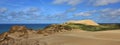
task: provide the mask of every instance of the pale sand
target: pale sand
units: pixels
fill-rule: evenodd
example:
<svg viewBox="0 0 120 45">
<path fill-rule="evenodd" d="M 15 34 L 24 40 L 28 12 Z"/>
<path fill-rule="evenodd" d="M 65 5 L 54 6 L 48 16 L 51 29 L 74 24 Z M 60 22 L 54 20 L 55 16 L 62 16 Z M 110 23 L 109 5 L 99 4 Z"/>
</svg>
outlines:
<svg viewBox="0 0 120 45">
<path fill-rule="evenodd" d="M 46 43 L 46 45 L 120 45 L 120 31 L 119 30 L 111 31 L 107 31 L 93 32 L 89 32 L 76 30 L 76 31 L 63 32 L 61 33 L 53 34 L 53 35 L 42 38 L 41 41 L 47 42 Z"/>
<path fill-rule="evenodd" d="M 37 35 L 35 34 L 30 33 L 32 34 L 28 36 L 32 38 L 24 39 L 20 40 L 22 41 L 17 42 L 18 44 L 25 45 L 38 45 L 36 44 L 45 45 L 120 45 L 120 30 L 108 31 L 104 31 L 94 32 L 90 32 L 79 30 L 75 29 L 77 30 L 67 31 L 69 32 L 63 32 L 52 34 L 51 34 L 48 36 L 42 36 L 38 34 Z M 29 44 L 26 44 L 27 43 Z"/>
</svg>

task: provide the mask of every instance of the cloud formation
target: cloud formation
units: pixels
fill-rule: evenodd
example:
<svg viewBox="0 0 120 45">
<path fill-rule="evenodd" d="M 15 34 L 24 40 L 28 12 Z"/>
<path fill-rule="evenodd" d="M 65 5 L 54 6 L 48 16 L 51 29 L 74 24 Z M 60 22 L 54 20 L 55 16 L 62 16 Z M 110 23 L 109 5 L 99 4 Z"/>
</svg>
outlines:
<svg viewBox="0 0 120 45">
<path fill-rule="evenodd" d="M 65 4 L 66 3 L 68 5 L 72 5 L 72 6 L 80 4 L 83 2 L 86 2 L 86 4 L 89 3 L 90 5 L 97 6 L 102 6 L 112 4 L 120 2 L 120 0 L 54 0 L 53 3 L 56 4 Z"/>
<path fill-rule="evenodd" d="M 36 12 L 40 10 L 40 9 L 35 7 L 31 7 L 26 10 L 29 12 Z"/>
<path fill-rule="evenodd" d="M 112 4 L 120 2 L 120 0 L 91 0 L 91 2 L 92 2 L 94 6 L 102 6 Z"/>
<path fill-rule="evenodd" d="M 84 12 L 80 12 L 73 15 L 76 16 L 89 16 L 98 15 L 102 18 L 115 18 L 120 17 L 120 8 L 116 9 L 108 8 L 104 9 L 98 10 L 93 10 Z"/>
<path fill-rule="evenodd" d="M 56 4 L 64 4 L 65 3 L 69 5 L 74 5 L 72 6 L 77 5 L 80 3 L 81 3 L 82 0 L 54 0 L 53 3 Z"/>
<path fill-rule="evenodd" d="M 39 13 L 40 9 L 39 11 L 38 8 L 33 7 L 35 8 L 31 7 L 28 7 L 30 8 L 25 8 L 20 10 L 14 11 L 9 10 L 6 8 L 0 8 L 0 20 L 7 21 L 11 21 L 9 20 L 14 21 L 19 21 L 17 20 L 22 21 L 24 21 L 27 20 L 25 21 L 30 20 L 34 20 L 38 18 L 38 16 L 39 18 L 41 14 L 39 14 L 40 12 Z"/>
<path fill-rule="evenodd" d="M 72 12 L 76 11 L 77 8 L 75 7 L 73 7 L 65 11 L 66 13 L 69 12 L 67 13 Z"/>
<path fill-rule="evenodd" d="M 93 14 L 90 12 L 78 12 L 80 13 L 76 13 L 75 16 L 91 16 Z"/>
<path fill-rule="evenodd" d="M 119 17 L 120 15 L 120 8 L 116 9 L 112 9 L 109 8 L 105 9 L 104 9 L 100 11 L 101 15 L 104 17 L 114 17 L 112 18 Z"/>
<path fill-rule="evenodd" d="M 6 8 L 0 8 L 0 13 L 4 13 L 9 9 Z"/>
<path fill-rule="evenodd" d="M 73 8 L 68 9 L 61 13 L 58 13 L 52 16 L 51 17 L 55 19 L 63 20 L 67 20 L 69 17 L 70 16 L 69 13 L 73 14 L 72 13 L 77 10 L 76 9 L 75 7 L 71 7 Z"/>
<path fill-rule="evenodd" d="M 17 10 L 12 11 L 14 10 L 8 10 L 8 13 L 6 10 L 5 12 L 2 16 L 0 13 L 0 20 L 4 22 L 26 22 L 39 21 L 37 22 L 42 21 L 55 21 L 55 19 L 57 23 L 57 20 L 62 21 L 63 21 L 64 18 L 64 20 L 67 19 L 63 17 L 67 17 L 64 15 L 62 14 L 64 13 L 57 15 L 45 15 L 44 13 L 40 13 L 43 11 L 39 9 L 41 8 L 33 7 L 29 7 L 27 8 L 22 9 L 15 11 Z M 70 12 L 74 11 L 76 9 L 74 8 L 71 9 L 66 11 L 65 12 L 64 14 Z"/>
</svg>

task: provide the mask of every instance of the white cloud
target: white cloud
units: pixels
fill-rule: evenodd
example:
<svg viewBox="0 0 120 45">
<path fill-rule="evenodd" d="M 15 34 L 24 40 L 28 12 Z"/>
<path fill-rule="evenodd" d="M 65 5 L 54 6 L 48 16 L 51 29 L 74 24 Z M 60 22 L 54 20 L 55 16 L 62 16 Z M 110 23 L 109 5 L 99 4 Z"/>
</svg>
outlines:
<svg viewBox="0 0 120 45">
<path fill-rule="evenodd" d="M 64 20 L 70 17 L 68 17 L 69 15 L 67 14 L 72 13 L 77 9 L 74 7 L 70 8 L 69 9 L 64 11 L 65 12 L 57 13 L 54 15 L 47 17 L 49 18 L 60 19 L 64 19 Z"/>
<path fill-rule="evenodd" d="M 95 10 L 89 11 L 76 13 L 75 16 L 90 16 L 96 14 L 102 17 L 107 18 L 113 18 L 120 17 L 120 8 L 116 9 L 106 8 L 107 9 Z"/>
<path fill-rule="evenodd" d="M 112 4 L 120 2 L 120 0 L 86 0 L 86 1 L 85 5 L 86 4 L 90 3 L 90 5 L 97 6 L 102 6 Z M 73 5 L 71 6 L 77 5 L 81 3 L 85 2 L 85 0 L 54 0 L 53 3 L 56 4 L 65 4 L 66 3 L 68 5 Z"/>
<path fill-rule="evenodd" d="M 9 22 L 9 19 L 14 19 L 14 20 L 27 20 L 27 19 L 37 19 L 38 17 L 40 17 L 40 14 L 38 14 L 38 12 L 39 11 L 38 8 L 25 8 L 25 9 L 21 9 L 16 11 L 11 11 L 11 10 L 9 10 L 7 11 L 7 9 L 6 8 L 0 8 L 0 13 L 3 13 L 3 14 L 0 14 L 0 19 L 6 19 L 7 20 L 8 19 Z M 7 12 L 6 11 L 7 11 Z M 4 13 L 3 12 L 4 12 Z M 40 12 L 39 12 L 40 13 Z M 12 21 L 12 20 L 11 20 Z"/>
<path fill-rule="evenodd" d="M 70 9 L 66 11 L 68 12 L 72 12 L 76 10 L 75 6 L 74 8 L 70 8 Z"/>
<path fill-rule="evenodd" d="M 112 4 L 120 2 L 120 0 L 91 0 L 92 4 L 96 6 L 102 6 Z"/>
<path fill-rule="evenodd" d="M 27 11 L 30 12 L 35 12 L 40 11 L 40 9 L 35 7 L 30 7 L 32 8 L 28 8 Z"/>
<path fill-rule="evenodd" d="M 6 8 L 0 8 L 0 13 L 4 13 L 9 9 Z"/>
<path fill-rule="evenodd" d="M 74 5 L 72 6 L 77 5 L 80 3 L 81 3 L 82 0 L 54 0 L 53 3 L 56 4 L 60 4 L 67 3 L 69 5 Z"/>
<path fill-rule="evenodd" d="M 91 16 L 93 14 L 90 12 L 78 12 L 80 13 L 76 13 L 75 16 Z"/>
<path fill-rule="evenodd" d="M 102 14 L 102 16 L 109 17 L 116 17 L 120 16 L 120 8 L 118 9 L 104 9 L 99 12 Z"/>
</svg>

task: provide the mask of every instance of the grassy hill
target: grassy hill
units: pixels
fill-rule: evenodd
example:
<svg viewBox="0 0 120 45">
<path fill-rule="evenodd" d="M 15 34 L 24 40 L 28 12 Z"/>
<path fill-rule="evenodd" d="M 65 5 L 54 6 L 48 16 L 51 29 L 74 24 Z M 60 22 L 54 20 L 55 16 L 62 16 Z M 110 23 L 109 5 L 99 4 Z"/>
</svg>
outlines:
<svg viewBox="0 0 120 45">
<path fill-rule="evenodd" d="M 120 25 L 118 24 L 101 24 L 98 26 L 94 26 L 88 25 L 80 24 L 68 23 L 70 24 L 65 25 L 74 29 L 79 29 L 87 31 L 103 31 L 107 30 L 120 29 Z"/>
</svg>

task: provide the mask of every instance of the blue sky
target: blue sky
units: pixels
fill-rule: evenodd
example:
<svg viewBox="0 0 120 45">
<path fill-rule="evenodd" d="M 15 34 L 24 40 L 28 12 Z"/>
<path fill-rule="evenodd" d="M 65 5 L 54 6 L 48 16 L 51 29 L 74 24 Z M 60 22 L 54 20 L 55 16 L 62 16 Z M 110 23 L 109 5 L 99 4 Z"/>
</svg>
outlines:
<svg viewBox="0 0 120 45">
<path fill-rule="evenodd" d="M 77 20 L 90 19 L 95 21 L 99 23 L 120 23 L 120 7 L 119 3 L 120 5 L 120 0 L 0 0 L 0 22 L 1 24 L 6 23 L 61 23 L 71 20 Z"/>
</svg>

